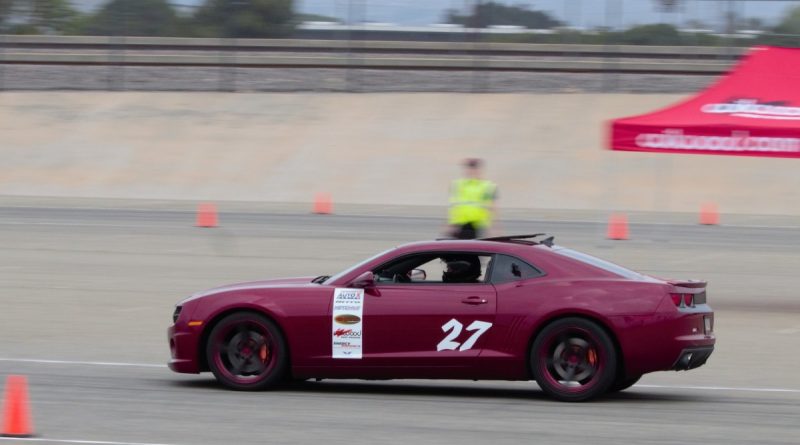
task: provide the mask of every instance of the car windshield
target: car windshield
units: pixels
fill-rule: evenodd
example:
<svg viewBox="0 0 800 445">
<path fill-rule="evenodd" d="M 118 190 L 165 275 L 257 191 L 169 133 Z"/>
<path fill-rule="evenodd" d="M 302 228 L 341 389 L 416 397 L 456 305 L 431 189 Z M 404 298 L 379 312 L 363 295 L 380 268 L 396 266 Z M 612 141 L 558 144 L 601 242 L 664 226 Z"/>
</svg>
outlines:
<svg viewBox="0 0 800 445">
<path fill-rule="evenodd" d="M 581 262 L 604 270 L 631 280 L 645 280 L 649 281 L 654 279 L 648 276 L 607 261 L 585 253 L 561 247 L 556 247 L 552 249 L 552 251 L 559 254 Z"/>
<path fill-rule="evenodd" d="M 389 252 L 394 249 L 388 249 L 364 260 L 332 276 L 328 277 L 325 281 L 319 284 L 329 284 L 334 282 L 338 280 L 344 276 L 359 268 L 385 254 Z"/>
</svg>

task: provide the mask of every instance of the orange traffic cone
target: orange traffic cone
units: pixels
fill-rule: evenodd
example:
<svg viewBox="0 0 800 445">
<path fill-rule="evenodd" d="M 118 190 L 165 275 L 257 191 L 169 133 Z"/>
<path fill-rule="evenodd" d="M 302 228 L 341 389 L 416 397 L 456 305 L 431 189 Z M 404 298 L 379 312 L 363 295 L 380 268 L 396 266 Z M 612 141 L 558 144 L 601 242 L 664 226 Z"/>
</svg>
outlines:
<svg viewBox="0 0 800 445">
<path fill-rule="evenodd" d="M 629 235 L 627 216 L 624 214 L 611 214 L 608 225 L 607 238 L 613 240 L 627 240 Z"/>
<path fill-rule="evenodd" d="M 712 203 L 706 203 L 701 206 L 700 214 L 700 218 L 699 222 L 703 225 L 718 225 L 720 221 L 718 209 L 716 204 Z"/>
<path fill-rule="evenodd" d="M 2 432 L 0 436 L 7 437 L 30 437 L 33 435 L 32 428 L 32 424 L 28 399 L 27 380 L 25 376 L 11 375 L 7 377 L 4 400 L 4 424 Z"/>
<path fill-rule="evenodd" d="M 211 203 L 201 203 L 198 207 L 197 213 L 196 224 L 197 227 L 218 227 L 218 217 L 217 210 L 215 204 Z"/>
<path fill-rule="evenodd" d="M 332 196 L 328 193 L 317 193 L 315 197 L 313 208 L 313 213 L 318 214 L 332 214 Z"/>
</svg>

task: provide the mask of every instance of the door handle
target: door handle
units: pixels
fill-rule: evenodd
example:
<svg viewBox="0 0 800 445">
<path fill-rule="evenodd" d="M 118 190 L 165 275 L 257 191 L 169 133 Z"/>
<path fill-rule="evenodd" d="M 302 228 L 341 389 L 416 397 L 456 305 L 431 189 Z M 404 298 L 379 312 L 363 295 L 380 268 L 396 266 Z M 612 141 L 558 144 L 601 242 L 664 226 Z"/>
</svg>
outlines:
<svg viewBox="0 0 800 445">
<path fill-rule="evenodd" d="M 488 300 L 484 298 L 477 296 L 471 296 L 463 299 L 462 298 L 462 303 L 467 304 L 474 305 L 487 304 Z"/>
</svg>

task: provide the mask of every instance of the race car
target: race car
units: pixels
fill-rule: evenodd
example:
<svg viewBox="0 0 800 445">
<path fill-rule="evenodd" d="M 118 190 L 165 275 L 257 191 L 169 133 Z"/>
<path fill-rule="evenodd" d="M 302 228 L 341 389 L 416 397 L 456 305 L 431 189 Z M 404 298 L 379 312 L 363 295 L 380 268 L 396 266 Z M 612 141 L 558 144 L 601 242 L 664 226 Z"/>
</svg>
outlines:
<svg viewBox="0 0 800 445">
<path fill-rule="evenodd" d="M 469 240 L 441 240 L 413 243 L 387 250 L 332 276 L 277 279 L 230 285 L 195 294 L 177 305 L 168 332 L 171 370 L 182 373 L 211 372 L 222 385 L 237 390 L 264 390 L 291 379 L 422 379 L 535 380 L 543 392 L 560 401 L 583 401 L 633 386 L 644 373 L 666 370 L 688 370 L 704 365 L 715 347 L 714 313 L 707 303 L 706 282 L 666 280 L 645 275 L 592 256 L 553 244 L 553 238 L 537 234 Z"/>
</svg>

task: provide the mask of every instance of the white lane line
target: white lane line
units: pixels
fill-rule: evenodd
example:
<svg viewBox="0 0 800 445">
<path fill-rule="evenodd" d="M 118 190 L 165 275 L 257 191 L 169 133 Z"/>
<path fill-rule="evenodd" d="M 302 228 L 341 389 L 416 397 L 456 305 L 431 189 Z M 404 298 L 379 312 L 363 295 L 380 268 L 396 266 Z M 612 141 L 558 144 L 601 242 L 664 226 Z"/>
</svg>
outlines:
<svg viewBox="0 0 800 445">
<path fill-rule="evenodd" d="M 714 391 L 733 391 L 756 392 L 788 393 L 795 393 L 800 394 L 800 389 L 770 388 L 760 388 L 738 387 L 712 386 L 694 386 L 672 385 L 660 385 L 638 384 L 633 387 L 646 388 L 669 389 L 705 390 Z"/>
<path fill-rule="evenodd" d="M 49 222 L 27 221 L 0 221 L 0 225 L 21 225 L 44 226 L 56 226 L 79 227 L 117 227 L 121 228 L 142 227 L 137 225 L 127 224 L 117 224 L 95 223 L 80 223 L 58 222 Z M 162 226 L 156 226 L 160 228 Z"/>
<path fill-rule="evenodd" d="M 642 388 L 665 389 L 703 390 L 714 391 L 732 391 L 755 392 L 782 393 L 800 394 L 800 389 L 774 388 L 731 387 L 721 386 L 696 386 L 638 384 L 634 387 Z M 8 358 L 0 358 L 0 362 L 36 363 L 41 364 L 63 364 L 68 365 L 101 366 L 136 367 L 157 368 L 165 368 L 167 365 L 159 364 L 137 363 L 111 362 L 77 361 L 34 359 Z"/>
<path fill-rule="evenodd" d="M 11 358 L 0 358 L 0 362 L 36 363 L 41 364 L 58 364 L 73 365 L 98 366 L 136 367 L 159 368 L 166 368 L 165 364 L 128 363 L 120 362 L 106 362 L 84 361 L 51 360 L 43 359 L 33 359 Z"/>
<path fill-rule="evenodd" d="M 81 444 L 106 445 L 169 445 L 171 444 L 153 443 L 128 442 L 108 441 L 78 440 L 62 439 L 53 439 L 33 437 L 24 438 L 4 437 L 0 437 L 0 440 L 15 441 L 19 441 L 47 443 Z"/>
<path fill-rule="evenodd" d="M 120 313 L 135 312 L 158 309 L 152 306 L 144 306 L 142 307 L 137 307 L 119 308 L 115 308 L 109 309 L 109 311 L 114 312 Z"/>
</svg>

